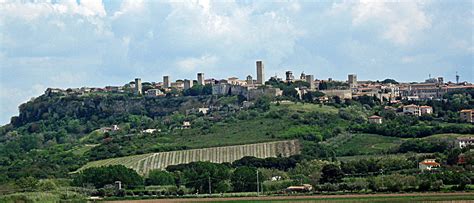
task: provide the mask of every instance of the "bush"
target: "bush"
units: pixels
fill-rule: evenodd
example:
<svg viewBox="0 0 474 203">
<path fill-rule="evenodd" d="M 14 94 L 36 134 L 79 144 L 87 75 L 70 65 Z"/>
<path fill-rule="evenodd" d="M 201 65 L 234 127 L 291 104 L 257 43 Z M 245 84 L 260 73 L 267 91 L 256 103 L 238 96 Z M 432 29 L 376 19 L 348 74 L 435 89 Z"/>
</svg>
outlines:
<svg viewBox="0 0 474 203">
<path fill-rule="evenodd" d="M 158 170 L 153 170 L 151 171 L 150 171 L 148 176 L 145 181 L 146 185 L 172 185 L 175 183 L 173 174 L 170 173 L 166 171 Z"/>
<path fill-rule="evenodd" d="M 110 166 L 106 166 L 89 168 L 82 171 L 74 177 L 73 181 L 73 185 L 80 186 L 87 184 L 91 184 L 98 188 L 102 188 L 106 185 L 110 184 L 114 185 L 116 181 L 121 181 L 122 185 L 127 188 L 134 188 L 138 187 L 143 186 L 143 180 L 141 176 L 137 172 L 122 165 L 114 165 Z"/>
</svg>

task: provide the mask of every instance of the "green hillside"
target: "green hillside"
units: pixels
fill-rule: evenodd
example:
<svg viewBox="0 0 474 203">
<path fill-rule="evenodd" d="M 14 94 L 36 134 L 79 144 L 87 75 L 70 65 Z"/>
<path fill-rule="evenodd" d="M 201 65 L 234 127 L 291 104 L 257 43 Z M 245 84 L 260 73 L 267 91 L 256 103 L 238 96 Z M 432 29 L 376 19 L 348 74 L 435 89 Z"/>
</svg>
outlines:
<svg viewBox="0 0 474 203">
<path fill-rule="evenodd" d="M 467 108 L 473 99 L 466 95 L 447 97 L 447 101 L 430 101 L 436 114 L 421 117 L 398 115 L 394 112 L 385 110 L 385 104 L 371 97 L 363 97 L 353 100 L 342 101 L 332 97 L 325 105 L 317 99 L 302 100 L 287 96 L 271 99 L 263 97 L 244 105 L 245 98 L 234 96 L 214 96 L 210 95 L 188 96 L 183 95 L 154 98 L 140 97 L 129 94 L 87 94 L 82 96 L 72 95 L 43 95 L 20 106 L 20 116 L 12 118 L 12 122 L 0 128 L 0 182 L 10 183 L 23 177 L 46 178 L 71 178 L 71 172 L 90 167 L 112 164 L 122 164 L 135 169 L 141 174 L 145 174 L 152 169 L 161 169 L 165 166 L 192 161 L 207 160 L 219 162 L 236 160 L 245 154 L 220 152 L 213 158 L 194 158 L 192 152 L 201 150 L 208 151 L 216 147 L 222 149 L 233 148 L 225 146 L 248 145 L 259 143 L 298 140 L 300 156 L 294 159 L 281 159 L 282 163 L 271 160 L 251 160 L 242 164 L 257 163 L 256 167 L 275 167 L 285 171 L 304 160 L 322 160 L 337 161 L 337 157 L 358 156 L 372 156 L 408 154 L 435 155 L 445 162 L 455 160 L 451 142 L 458 136 L 471 136 L 474 132 L 474 125 L 459 122 L 456 113 L 459 108 Z M 371 115 L 379 115 L 384 117 L 383 124 L 369 124 L 366 118 Z M 265 157 L 265 152 L 275 157 L 277 154 L 265 149 L 250 156 Z M 209 114 L 199 113 L 197 108 L 209 107 Z M 404 168 L 413 167 L 416 160 L 412 159 Z M 189 122 L 187 129 L 183 129 L 183 122 Z M 146 130 L 156 130 L 151 133 L 143 132 Z M 419 105 L 429 105 L 420 101 Z M 401 107 L 397 104 L 393 108 Z"/>
</svg>

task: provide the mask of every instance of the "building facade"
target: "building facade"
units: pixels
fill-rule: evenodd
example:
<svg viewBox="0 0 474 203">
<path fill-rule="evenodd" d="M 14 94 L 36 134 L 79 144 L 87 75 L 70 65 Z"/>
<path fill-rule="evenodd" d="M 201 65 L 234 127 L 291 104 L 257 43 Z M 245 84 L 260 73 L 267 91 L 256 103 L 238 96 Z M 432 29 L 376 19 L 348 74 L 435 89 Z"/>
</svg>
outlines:
<svg viewBox="0 0 474 203">
<path fill-rule="evenodd" d="M 465 109 L 460 111 L 460 120 L 465 121 L 463 122 L 474 123 L 474 109 Z"/>
</svg>

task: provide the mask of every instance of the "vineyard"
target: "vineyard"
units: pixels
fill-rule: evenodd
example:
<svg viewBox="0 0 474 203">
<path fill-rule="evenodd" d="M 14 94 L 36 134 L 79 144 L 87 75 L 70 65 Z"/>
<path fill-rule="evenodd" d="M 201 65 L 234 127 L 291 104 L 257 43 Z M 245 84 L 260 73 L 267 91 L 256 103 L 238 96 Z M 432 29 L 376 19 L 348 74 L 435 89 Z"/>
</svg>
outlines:
<svg viewBox="0 0 474 203">
<path fill-rule="evenodd" d="M 147 174 L 150 170 L 157 169 L 164 169 L 168 166 L 199 161 L 208 161 L 216 163 L 232 162 L 246 156 L 252 156 L 260 158 L 275 157 L 279 156 L 286 157 L 300 153 L 300 145 L 298 140 L 289 140 L 285 141 L 279 141 L 253 144 L 218 147 L 198 149 L 165 152 L 144 154 L 117 158 L 108 159 L 90 162 L 78 170 L 78 172 L 87 168 L 109 165 L 123 165 L 133 169 L 142 174 Z"/>
</svg>

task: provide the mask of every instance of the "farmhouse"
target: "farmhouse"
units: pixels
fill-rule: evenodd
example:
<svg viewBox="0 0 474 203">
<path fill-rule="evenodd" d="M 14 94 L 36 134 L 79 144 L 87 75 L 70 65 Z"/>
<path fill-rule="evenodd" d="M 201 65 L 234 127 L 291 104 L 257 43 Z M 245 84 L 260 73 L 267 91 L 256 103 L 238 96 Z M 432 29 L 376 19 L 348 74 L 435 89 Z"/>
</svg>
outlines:
<svg viewBox="0 0 474 203">
<path fill-rule="evenodd" d="M 368 118 L 369 123 L 376 124 L 382 124 L 382 117 L 375 115 L 371 116 Z"/>
<path fill-rule="evenodd" d="M 431 171 L 436 169 L 440 167 L 440 164 L 435 161 L 435 159 L 427 159 L 423 160 L 423 161 L 419 163 L 419 169 L 422 171 Z"/>
</svg>

